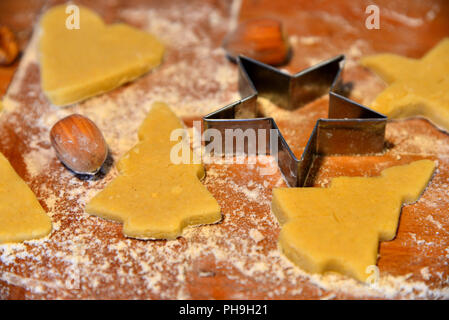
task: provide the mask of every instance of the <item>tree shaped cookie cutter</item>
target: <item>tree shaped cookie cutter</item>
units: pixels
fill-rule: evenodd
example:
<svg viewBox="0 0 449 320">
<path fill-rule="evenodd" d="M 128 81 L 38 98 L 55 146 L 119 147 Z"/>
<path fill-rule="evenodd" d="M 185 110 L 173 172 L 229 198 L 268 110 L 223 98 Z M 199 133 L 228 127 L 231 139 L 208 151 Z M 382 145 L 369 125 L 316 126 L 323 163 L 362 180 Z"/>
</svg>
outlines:
<svg viewBox="0 0 449 320">
<path fill-rule="evenodd" d="M 378 153 L 383 150 L 387 117 L 343 96 L 344 86 L 341 77 L 345 60 L 345 55 L 340 55 L 301 71 L 294 76 L 253 59 L 243 56 L 239 56 L 236 61 L 239 68 L 239 91 L 241 99 L 203 117 L 204 129 L 216 129 L 223 133 L 227 129 L 253 129 L 257 132 L 261 129 L 275 129 L 277 133 L 277 152 L 272 150 L 270 141 L 268 138 L 266 154 L 271 154 L 277 157 L 279 168 L 290 187 L 305 187 L 315 158 L 319 156 L 328 155 L 369 154 Z M 296 157 L 283 137 L 274 119 L 270 117 L 258 117 L 257 105 L 256 101 L 259 95 L 286 109 L 293 109 L 301 107 L 329 91 L 329 98 L 328 119 L 318 119 L 300 158 Z M 233 153 L 237 152 L 234 145 Z"/>
</svg>

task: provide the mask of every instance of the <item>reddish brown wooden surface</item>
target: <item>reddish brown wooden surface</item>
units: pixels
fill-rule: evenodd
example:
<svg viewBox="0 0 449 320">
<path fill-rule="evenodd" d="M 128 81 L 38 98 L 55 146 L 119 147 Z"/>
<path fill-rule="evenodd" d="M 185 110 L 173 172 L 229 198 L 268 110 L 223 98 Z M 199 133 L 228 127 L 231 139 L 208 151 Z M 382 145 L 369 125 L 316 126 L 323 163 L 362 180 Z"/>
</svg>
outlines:
<svg viewBox="0 0 449 320">
<path fill-rule="evenodd" d="M 352 98 L 367 104 L 385 86 L 371 73 L 356 64 L 360 56 L 377 52 L 391 52 L 418 58 L 444 37 L 449 36 L 449 3 L 443 1 L 376 1 L 381 9 L 381 30 L 369 30 L 365 29 L 365 8 L 371 1 L 283 1 L 257 0 L 242 2 L 239 19 L 269 16 L 284 21 L 293 49 L 292 59 L 286 69 L 293 72 L 338 54 L 345 53 L 349 58 L 344 80 L 353 87 Z M 438 172 L 422 200 L 403 209 L 397 237 L 392 241 L 381 244 L 378 265 L 381 272 L 397 276 L 409 275 L 409 281 L 422 281 L 430 288 L 445 289 L 448 285 L 449 269 L 448 265 L 449 229 L 448 209 L 449 153 L 442 147 L 449 144 L 449 136 L 422 118 L 389 123 L 387 131 L 387 149 L 383 155 L 360 157 L 330 157 L 317 161 L 312 184 L 325 186 L 332 177 L 343 175 L 376 175 L 384 168 L 422 158 L 439 160 Z M 234 266 L 207 255 L 189 262 L 186 284 L 187 297 L 197 299 L 256 298 L 315 299 L 329 296 L 335 298 L 365 298 L 356 292 L 325 290 L 316 286 L 306 278 L 298 278 L 294 285 L 284 281 L 261 282 L 259 277 L 250 277 L 235 270 Z M 250 202 L 235 192 L 233 185 L 219 184 L 211 177 L 205 184 L 218 200 L 223 209 L 224 223 L 217 226 L 231 238 L 246 234 L 254 225 L 250 217 L 270 217 L 269 206 Z M 274 108 L 265 111 L 276 118 L 285 136 L 298 156 L 301 152 L 317 118 L 326 116 L 328 99 L 324 98 L 291 113 Z M 49 178 L 44 175 L 36 179 L 30 179 L 21 155 L 28 151 L 24 134 L 17 136 L 13 127 L 19 126 L 24 131 L 34 129 L 18 116 L 18 123 L 6 122 L 12 128 L 2 127 L 0 150 L 8 157 L 19 174 L 39 193 L 39 182 Z M 104 283 L 95 291 L 86 285 L 82 290 L 64 293 L 64 298 L 166 298 L 168 295 L 135 293 L 136 285 L 129 282 L 120 283 L 116 265 L 112 264 L 106 272 L 112 275 L 111 283 Z M 0 23 L 10 25 L 13 30 L 24 35 L 20 37 L 23 49 L 36 16 L 44 1 L 35 1 L 33 6 L 22 7 L 15 1 L 1 1 L 0 6 Z M 209 172 L 216 171 L 221 175 L 225 173 L 233 183 L 246 187 L 252 181 L 263 183 L 251 167 L 233 165 L 224 170 L 211 165 L 207 167 Z M 106 243 L 123 238 L 120 224 L 91 217 L 98 225 L 91 236 Z M 114 21 L 124 7 L 140 6 L 140 1 L 98 1 L 92 6 L 109 22 Z M 0 285 L 8 288 L 7 298 L 53 298 L 61 296 L 60 292 L 49 290 L 41 294 L 31 293 L 26 287 L 14 286 L 0 281 Z M 264 238 L 258 245 L 262 253 L 275 249 L 279 228 L 268 223 L 262 227 Z M 32 103 L 25 93 L 38 81 L 38 66 L 31 66 L 27 83 L 23 83 L 21 104 Z M 0 89 L 4 91 L 13 71 L 14 67 L 0 69 Z M 270 178 L 261 194 L 268 199 L 279 175 Z M 23 270 L 18 266 L 4 270 L 14 271 L 26 276 L 29 272 L 27 268 L 33 261 L 26 261 Z M 62 220 L 63 228 L 77 229 L 76 220 Z M 209 1 L 221 10 L 230 11 L 229 5 L 219 1 Z M 50 187 L 56 189 L 67 188 L 62 181 L 55 180 Z M 67 201 L 61 201 L 62 210 L 77 204 Z M 59 162 L 53 161 L 49 170 L 61 170 Z M 187 244 L 184 238 L 178 240 L 180 253 Z M 146 246 L 164 246 L 165 242 L 148 242 Z M 64 269 L 63 265 L 49 264 L 49 280 L 51 268 Z M 430 278 L 423 277 L 422 268 L 429 268 Z M 242 217 L 234 213 L 243 207 L 246 215 Z M 166 65 L 181 57 L 168 56 Z M 170 270 L 162 270 L 161 275 L 170 278 Z M 86 252 L 91 258 L 104 252 Z M 32 115 L 39 118 L 38 110 L 28 110 Z M 197 114 L 186 120 L 198 119 L 203 114 Z M 168 284 L 162 291 L 171 292 L 172 288 Z M 427 220 L 430 215 L 440 227 Z M 224 33 L 216 38 L 218 47 Z M 47 102 L 40 96 L 45 111 Z M 121 285 L 123 290 L 110 290 Z M 251 248 L 235 248 L 240 252 Z M 216 245 L 226 247 L 225 242 Z M 201 276 L 205 272 L 211 276 Z M 56 220 L 63 216 L 55 215 Z M 404 296 L 399 292 L 397 298 Z M 158 5 L 154 2 L 146 5 Z"/>
</svg>

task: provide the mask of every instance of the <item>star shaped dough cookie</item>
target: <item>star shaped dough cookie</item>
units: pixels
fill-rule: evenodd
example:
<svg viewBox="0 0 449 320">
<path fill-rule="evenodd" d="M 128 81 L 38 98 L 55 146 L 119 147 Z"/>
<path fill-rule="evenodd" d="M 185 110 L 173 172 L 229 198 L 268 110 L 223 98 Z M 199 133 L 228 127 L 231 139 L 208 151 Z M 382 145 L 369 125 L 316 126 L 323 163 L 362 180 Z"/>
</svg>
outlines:
<svg viewBox="0 0 449 320">
<path fill-rule="evenodd" d="M 449 132 L 449 38 L 445 38 L 421 59 L 413 59 L 391 54 L 382 54 L 365 57 L 361 60 L 361 64 L 371 69 L 383 79 L 386 81 L 389 86 L 377 96 L 375 100 L 370 107 L 375 110 L 386 115 L 391 118 L 405 118 L 415 116 L 422 116 L 427 118 L 440 127 Z"/>
<path fill-rule="evenodd" d="M 210 193 L 199 180 L 206 174 L 201 164 L 174 164 L 170 158 L 171 149 L 178 143 L 186 143 L 186 148 L 191 149 L 186 141 L 171 141 L 170 137 L 173 130 L 182 129 L 183 125 L 169 107 L 162 103 L 155 103 L 140 128 L 138 134 L 140 142 L 134 147 L 118 162 L 117 166 L 120 175 L 116 178 L 103 190 L 94 197 L 86 206 L 86 212 L 105 218 L 123 222 L 123 232 L 126 236 L 142 239 L 174 239 L 181 235 L 184 227 L 191 225 L 195 225 L 215 223 L 221 220 L 220 206 Z"/>
<path fill-rule="evenodd" d="M 419 160 L 407 165 L 391 167 L 382 171 L 381 175 L 376 177 L 338 177 L 333 179 L 329 188 L 278 188 L 273 190 L 272 210 L 282 226 L 279 239 L 281 249 L 287 257 L 304 270 L 315 273 L 322 273 L 328 271 L 336 271 L 363 281 L 368 278 L 367 267 L 376 264 L 378 251 L 378 241 L 390 241 L 395 237 L 402 204 L 412 203 L 418 199 L 432 176 L 435 166 L 434 162 L 429 160 Z"/>
</svg>

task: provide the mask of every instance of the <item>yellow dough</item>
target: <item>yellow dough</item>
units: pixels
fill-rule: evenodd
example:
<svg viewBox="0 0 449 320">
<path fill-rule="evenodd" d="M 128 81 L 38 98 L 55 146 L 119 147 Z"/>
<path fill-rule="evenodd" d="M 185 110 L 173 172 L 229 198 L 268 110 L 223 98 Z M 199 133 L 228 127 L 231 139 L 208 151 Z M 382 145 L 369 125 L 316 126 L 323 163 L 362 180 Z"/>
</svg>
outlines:
<svg viewBox="0 0 449 320">
<path fill-rule="evenodd" d="M 384 114 L 391 118 L 404 118 L 414 116 L 424 116 L 439 126 L 449 131 L 449 37 L 443 40 L 420 60 L 412 59 L 391 54 L 382 54 L 366 57 L 361 60 L 361 64 L 371 69 L 388 83 L 390 86 L 377 96 L 371 107 L 375 110 Z"/>
<path fill-rule="evenodd" d="M 106 26 L 98 15 L 85 7 L 79 6 L 80 29 L 67 29 L 66 20 L 70 18 L 70 14 L 65 12 L 66 4 L 51 8 L 42 18 L 40 24 L 41 28 L 40 49 L 40 61 L 42 85 L 44 92 L 52 103 L 60 106 L 70 104 L 110 90 L 136 78 L 160 64 L 165 47 L 152 35 L 121 23 Z"/>
<path fill-rule="evenodd" d="M 86 212 L 105 218 L 124 222 L 123 231 L 126 236 L 142 239 L 174 239 L 181 235 L 183 228 L 189 225 L 194 225 L 215 223 L 221 220 L 220 208 L 217 202 L 199 180 L 204 176 L 205 172 L 202 164 L 173 164 L 170 160 L 170 151 L 173 146 L 180 141 L 170 141 L 170 135 L 172 131 L 183 127 L 180 121 L 172 111 L 163 103 L 156 103 L 152 107 L 146 119 L 141 126 L 138 134 L 140 142 L 123 157 L 117 165 L 120 175 L 90 201 L 86 208 Z"/>
<path fill-rule="evenodd" d="M 338 177 L 333 179 L 330 188 L 278 188 L 273 190 L 272 210 L 282 226 L 279 241 L 280 246 L 285 255 L 297 265 L 307 271 L 317 273 L 328 271 L 336 271 L 363 281 L 370 275 L 365 269 L 369 266 L 377 263 L 378 242 L 391 240 L 395 237 L 402 204 L 417 201 L 432 176 L 435 166 L 432 160 L 419 160 L 407 165 L 391 167 L 385 170 L 377 177 Z"/>
<path fill-rule="evenodd" d="M 44 237 L 50 233 L 52 228 L 51 221 L 49 217 L 39 203 L 34 194 L 26 184 L 15 171 L 6 158 L 0 152 L 0 243 L 11 242 L 17 242 Z"/>
</svg>

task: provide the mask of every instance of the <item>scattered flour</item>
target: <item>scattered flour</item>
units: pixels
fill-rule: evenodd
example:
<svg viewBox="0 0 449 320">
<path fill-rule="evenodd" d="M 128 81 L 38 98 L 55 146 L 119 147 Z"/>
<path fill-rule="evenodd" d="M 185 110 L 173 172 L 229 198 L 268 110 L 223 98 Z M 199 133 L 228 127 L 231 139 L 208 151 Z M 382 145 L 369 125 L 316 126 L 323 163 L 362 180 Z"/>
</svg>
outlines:
<svg viewBox="0 0 449 320">
<path fill-rule="evenodd" d="M 242 170 L 233 171 L 230 165 L 216 163 L 207 165 L 207 174 L 204 183 L 221 202 L 224 219 L 220 224 L 186 228 L 182 238 L 172 241 L 142 241 L 124 238 L 119 224 L 85 214 L 83 209 L 88 200 L 118 174 L 113 167 L 104 169 L 102 180 L 85 180 L 75 177 L 59 164 L 48 143 L 48 129 L 60 118 L 75 112 L 88 116 L 99 126 L 111 148 L 112 159 L 118 159 L 137 142 L 136 131 L 154 101 L 168 102 L 179 116 L 202 115 L 236 99 L 237 73 L 235 67 L 227 63 L 223 52 L 210 36 L 196 29 L 195 25 L 204 24 L 223 32 L 235 22 L 240 0 L 233 3 L 234 18 L 230 19 L 217 9 L 207 4 L 193 2 L 185 7 L 141 10 L 127 9 L 121 12 L 121 18 L 131 21 L 160 36 L 168 46 L 167 63 L 159 68 L 156 77 L 149 76 L 119 90 L 111 96 L 106 94 L 64 109 L 49 105 L 42 109 L 44 99 L 37 80 L 27 87 L 29 97 L 36 97 L 33 103 L 25 106 L 13 97 L 20 93 L 29 66 L 37 63 L 36 34 L 27 50 L 5 100 L 5 112 L 10 114 L 10 121 L 14 121 L 14 111 L 19 110 L 22 121 L 38 128 L 37 133 L 30 138 L 30 150 L 24 156 L 30 184 L 46 207 L 53 221 L 53 233 L 48 237 L 19 244 L 0 244 L 0 298 L 9 296 L 9 288 L 1 285 L 1 281 L 27 289 L 26 298 L 135 298 L 186 299 L 199 296 L 194 284 L 201 279 L 218 276 L 225 277 L 232 298 L 251 298 L 288 296 L 296 299 L 306 293 L 309 298 L 335 299 L 340 297 L 407 298 L 449 298 L 449 288 L 430 288 L 424 282 L 411 280 L 411 275 L 395 276 L 382 272 L 377 286 L 369 286 L 338 274 L 309 274 L 294 266 L 277 248 L 278 223 L 270 210 L 272 188 L 286 185 L 279 173 L 268 177 L 261 177 L 259 164 L 242 164 Z M 428 139 L 425 134 L 410 136 L 409 132 L 393 124 L 388 132 L 388 137 L 397 143 L 391 154 L 449 155 L 449 146 L 439 140 Z M 419 204 L 438 207 L 446 199 L 449 181 L 438 181 L 431 186 L 432 190 Z M 439 230 L 447 229 L 447 218 L 435 215 L 422 218 Z M 411 232 L 412 244 L 420 251 L 438 244 L 421 239 Z M 312 37 L 292 39 L 311 46 L 318 40 Z M 214 297 L 213 288 L 207 289 L 202 286 L 204 299 Z M 420 272 L 424 281 L 430 279 L 429 267 L 424 267 Z M 360 55 L 360 43 L 350 49 L 354 59 Z M 188 63 L 175 57 L 181 51 L 194 62 Z M 35 114 L 24 112 L 25 108 L 42 111 L 37 122 Z M 348 23 L 327 15 L 326 18 L 350 28 Z M 442 282 L 448 282 L 448 272 L 442 272 L 439 276 Z M 449 260 L 449 248 L 445 247 L 445 258 Z M 247 291 L 252 284 L 257 290 Z M 443 158 L 442 165 L 449 165 Z M 207 94 L 196 95 L 196 91 Z M 245 175 L 253 177 L 249 181 Z"/>
</svg>

